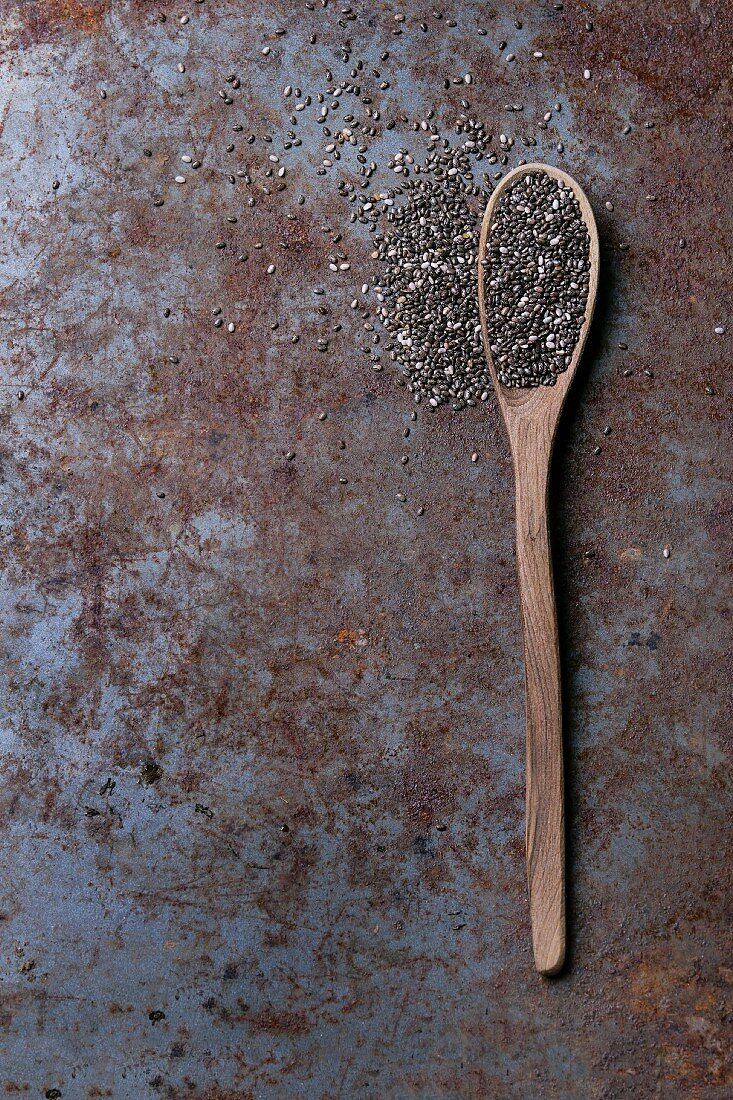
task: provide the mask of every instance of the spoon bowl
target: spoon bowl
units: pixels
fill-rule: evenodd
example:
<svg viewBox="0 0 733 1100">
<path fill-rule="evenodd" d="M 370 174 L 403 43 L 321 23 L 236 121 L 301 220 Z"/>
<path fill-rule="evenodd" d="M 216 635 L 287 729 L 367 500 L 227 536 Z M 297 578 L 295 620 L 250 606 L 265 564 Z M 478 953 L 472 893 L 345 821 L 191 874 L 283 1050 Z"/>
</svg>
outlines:
<svg viewBox="0 0 733 1100">
<path fill-rule="evenodd" d="M 523 417 L 538 417 L 540 406 L 547 416 L 554 416 L 554 426 L 556 430 L 564 402 L 583 353 L 594 310 L 599 276 L 599 242 L 595 220 L 589 201 L 580 186 L 565 172 L 552 166 L 538 163 L 530 163 L 514 169 L 506 175 L 493 192 L 483 215 L 479 247 L 479 309 L 485 355 L 504 420 L 510 431 L 510 419 L 521 410 Z M 578 201 L 582 217 L 590 237 L 590 260 L 589 283 L 585 319 L 569 365 L 565 371 L 557 375 L 555 386 L 508 387 L 499 382 L 491 351 L 482 263 L 497 206 L 504 194 L 522 177 L 538 173 L 545 174 L 558 181 L 573 192 Z"/>
<path fill-rule="evenodd" d="M 535 968 L 543 975 L 556 974 L 564 965 L 566 941 L 564 805 L 560 659 L 548 523 L 548 487 L 552 453 L 561 412 L 582 355 L 595 306 L 599 267 L 599 242 L 593 213 L 585 193 L 569 175 L 549 165 L 531 163 L 512 170 L 494 191 L 483 216 L 479 252 L 479 310 L 485 354 L 510 442 L 515 481 L 517 566 L 524 641 L 526 715 L 526 858 Z M 568 366 L 551 385 L 509 387 L 500 382 L 491 351 L 492 316 L 487 312 L 484 259 L 497 206 L 503 196 L 521 177 L 541 173 L 558 180 L 576 196 L 589 237 L 589 280 L 584 319 Z"/>
</svg>

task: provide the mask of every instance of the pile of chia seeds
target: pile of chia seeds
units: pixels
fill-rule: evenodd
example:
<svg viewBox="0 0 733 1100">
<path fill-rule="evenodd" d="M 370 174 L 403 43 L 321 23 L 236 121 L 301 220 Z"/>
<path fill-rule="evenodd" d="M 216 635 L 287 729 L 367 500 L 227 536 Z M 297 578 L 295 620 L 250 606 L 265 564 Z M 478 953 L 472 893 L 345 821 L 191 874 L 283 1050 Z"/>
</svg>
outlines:
<svg viewBox="0 0 733 1100">
<path fill-rule="evenodd" d="M 574 192 L 546 172 L 534 172 L 522 176 L 498 199 L 482 263 L 490 349 L 500 383 L 509 387 L 554 385 L 558 375 L 568 368 L 585 319 L 590 273 L 590 237 Z"/>
<path fill-rule="evenodd" d="M 425 397 L 432 408 L 450 400 L 455 410 L 487 399 L 492 385 L 482 346 L 477 297 L 476 268 L 480 220 L 490 192 L 475 183 L 474 164 L 484 158 L 489 138 L 480 122 L 464 118 L 455 127 L 464 140 L 456 146 L 434 134 L 423 164 L 414 165 L 414 176 L 405 180 L 400 190 L 405 199 L 397 206 L 392 195 L 384 198 L 389 205 L 375 208 L 370 220 L 373 227 L 386 209 L 387 232 L 375 234 L 376 249 L 373 255 L 384 264 L 384 274 L 375 288 L 378 317 L 391 340 L 386 349 L 406 379 L 406 385 L 418 402 Z"/>
</svg>

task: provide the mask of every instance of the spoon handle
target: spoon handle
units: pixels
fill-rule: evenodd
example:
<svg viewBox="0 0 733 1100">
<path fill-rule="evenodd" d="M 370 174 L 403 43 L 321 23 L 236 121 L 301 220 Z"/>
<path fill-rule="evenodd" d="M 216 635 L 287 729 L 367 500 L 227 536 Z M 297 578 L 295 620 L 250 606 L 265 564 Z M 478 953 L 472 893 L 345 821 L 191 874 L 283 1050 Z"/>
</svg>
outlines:
<svg viewBox="0 0 733 1100">
<path fill-rule="evenodd" d="M 524 641 L 526 704 L 526 851 L 529 896 L 535 966 L 541 974 L 552 975 L 561 969 L 565 954 L 565 866 L 562 726 L 560 660 L 548 524 L 548 479 L 553 435 L 547 422 L 521 421 L 517 424 L 512 441 L 515 460 L 517 563 Z"/>
</svg>

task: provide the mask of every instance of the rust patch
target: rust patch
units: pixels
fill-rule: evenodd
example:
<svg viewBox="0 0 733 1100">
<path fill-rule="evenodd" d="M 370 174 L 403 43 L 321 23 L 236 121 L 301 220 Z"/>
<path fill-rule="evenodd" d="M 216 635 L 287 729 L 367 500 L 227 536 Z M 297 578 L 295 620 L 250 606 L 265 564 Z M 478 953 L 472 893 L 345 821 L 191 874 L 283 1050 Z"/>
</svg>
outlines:
<svg viewBox="0 0 733 1100">
<path fill-rule="evenodd" d="M 339 644 L 344 645 L 351 649 L 366 646 L 367 642 L 366 636 L 364 631 L 360 629 L 342 628 L 336 634 L 335 639 Z"/>
<path fill-rule="evenodd" d="M 293 1035 L 305 1034 L 311 1031 L 313 1026 L 305 1013 L 268 1009 L 255 1014 L 243 1012 L 241 1019 L 247 1021 L 254 1030 L 270 1033 L 285 1033 Z"/>
<path fill-rule="evenodd" d="M 220 1089 L 215 1087 L 213 1088 L 207 1088 L 203 1091 L 195 1091 L 186 1093 L 189 1100 L 255 1100 L 255 1092 L 249 1089 Z"/>
<path fill-rule="evenodd" d="M 102 29 L 107 6 L 106 0 L 98 0 L 92 3 L 81 0 L 29 0 L 10 9 L 10 15 L 16 19 L 20 28 L 10 40 L 11 48 L 26 49 L 35 44 L 58 41 L 69 34 L 86 35 L 96 34 Z"/>
</svg>

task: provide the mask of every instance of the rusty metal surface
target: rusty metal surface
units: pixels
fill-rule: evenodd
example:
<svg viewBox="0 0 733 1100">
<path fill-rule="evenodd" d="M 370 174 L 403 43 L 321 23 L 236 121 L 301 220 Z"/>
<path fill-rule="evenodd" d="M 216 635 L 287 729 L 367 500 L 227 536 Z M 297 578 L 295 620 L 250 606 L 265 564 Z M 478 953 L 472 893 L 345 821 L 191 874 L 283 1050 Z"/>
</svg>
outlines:
<svg viewBox="0 0 733 1100">
<path fill-rule="evenodd" d="M 711 1098 L 731 1096 L 730 778 L 730 305 L 731 7 L 723 0 L 699 3 L 455 5 L 436 21 L 431 4 L 328 4 L 114 0 L 3 0 L 1 8 L 2 672 L 0 1095 L 225 1100 L 285 1097 Z M 496 407 L 422 415 L 405 442 L 411 403 L 391 372 L 370 372 L 349 297 L 375 267 L 332 182 L 314 174 L 324 152 L 312 115 L 302 121 L 303 145 L 288 152 L 287 190 L 246 206 L 247 187 L 227 181 L 234 166 L 266 164 L 263 135 L 288 128 L 280 87 L 289 81 L 314 91 L 346 38 L 369 68 L 389 48 L 382 113 L 452 120 L 462 93 L 493 132 L 535 133 L 538 157 L 569 168 L 590 194 L 603 242 L 603 294 L 593 340 L 563 428 L 552 494 L 566 685 L 572 948 L 567 974 L 549 985 L 532 972 L 523 865 L 522 677 L 508 454 Z M 329 278 L 327 225 L 343 233 L 353 269 Z M 320 355 L 316 285 L 343 326 Z M 204 162 L 181 188 L 172 181 L 188 151 Z M 242 78 L 231 107 L 217 95 L 228 72 Z M 544 135 L 534 124 L 556 99 L 564 108 Z M 443 78 L 471 71 L 473 87 L 443 91 Z M 507 66 L 497 47 L 503 37 L 520 60 Z M 409 141 L 398 129 L 370 152 Z M 522 120 L 501 111 L 507 101 L 525 104 Z M 237 331 L 212 327 L 215 306 Z M 232 122 L 246 126 L 231 156 Z"/>
</svg>

